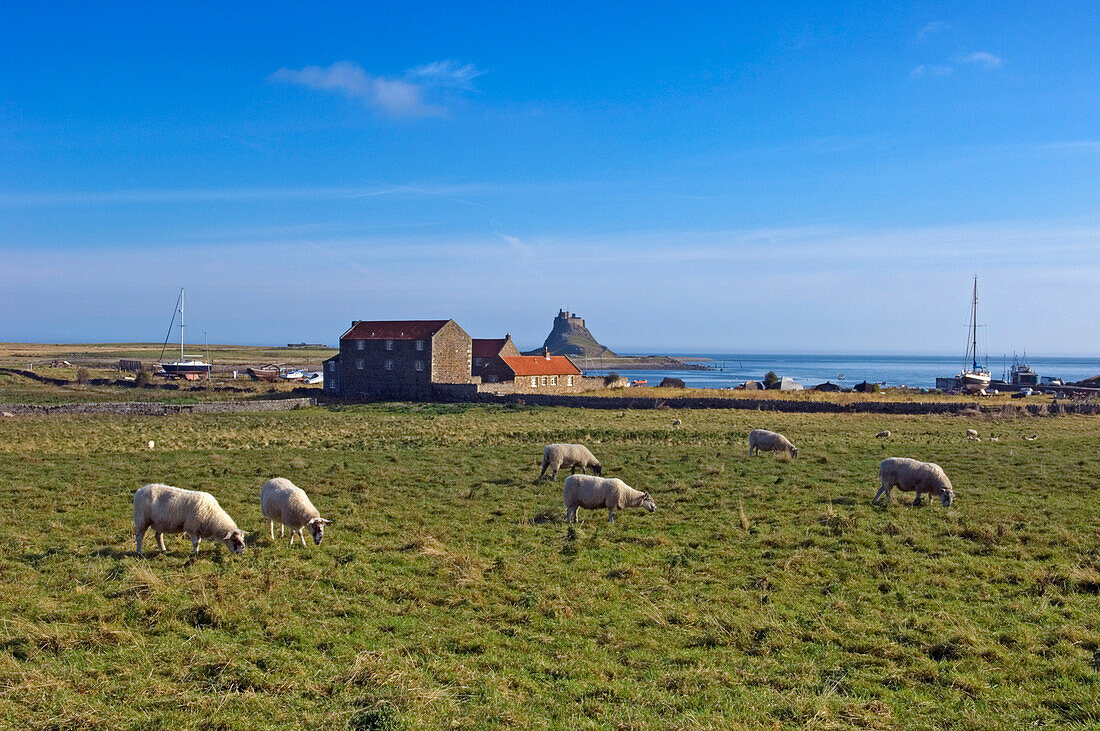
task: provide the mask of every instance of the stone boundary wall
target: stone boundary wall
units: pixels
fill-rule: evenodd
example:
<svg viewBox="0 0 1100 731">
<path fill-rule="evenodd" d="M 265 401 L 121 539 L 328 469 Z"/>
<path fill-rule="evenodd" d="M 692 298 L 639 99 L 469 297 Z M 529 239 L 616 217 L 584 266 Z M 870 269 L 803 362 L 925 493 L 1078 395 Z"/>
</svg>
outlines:
<svg viewBox="0 0 1100 731">
<path fill-rule="evenodd" d="M 965 402 L 959 403 L 927 402 L 859 402 L 844 404 L 827 402 L 766 399 L 745 399 L 690 397 L 661 399 L 646 397 L 605 397 L 576 395 L 526 394 L 504 395 L 480 394 L 472 401 L 484 403 L 516 403 L 529 405 L 611 409 L 736 409 L 798 413 L 883 414 L 907 415 L 988 416 L 1046 416 L 1076 414 L 1087 415 L 1100 415 L 1100 404 L 1011 404 L 991 406 Z"/>
<path fill-rule="evenodd" d="M 160 416 L 182 413 L 238 413 L 294 410 L 318 405 L 316 398 L 291 398 L 254 401 L 205 402 L 190 404 L 169 404 L 153 402 L 99 403 L 75 403 L 51 405 L 0 404 L 0 411 L 14 415 L 86 415 L 90 414 Z"/>
</svg>

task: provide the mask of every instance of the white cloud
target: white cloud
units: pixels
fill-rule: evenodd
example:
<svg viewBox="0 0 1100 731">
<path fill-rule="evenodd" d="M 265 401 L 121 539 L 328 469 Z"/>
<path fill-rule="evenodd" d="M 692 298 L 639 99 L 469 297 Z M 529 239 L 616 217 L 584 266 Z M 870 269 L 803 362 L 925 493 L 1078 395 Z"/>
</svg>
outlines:
<svg viewBox="0 0 1100 731">
<path fill-rule="evenodd" d="M 307 66 L 301 69 L 282 68 L 271 74 L 269 80 L 298 85 L 313 89 L 336 92 L 386 114 L 397 117 L 419 117 L 446 116 L 446 110 L 438 94 L 432 94 L 433 89 L 472 89 L 472 80 L 483 73 L 472 64 L 462 64 L 448 59 L 421 65 L 407 71 L 400 77 L 389 77 L 371 74 L 352 61 L 338 61 L 327 67 Z"/>
<path fill-rule="evenodd" d="M 959 63 L 972 64 L 976 65 L 985 70 L 993 70 L 999 68 L 1003 65 L 1003 59 L 993 54 L 983 51 L 978 51 L 965 55 L 959 59 Z"/>
<path fill-rule="evenodd" d="M 927 65 L 923 64 L 911 70 L 910 76 L 914 78 L 918 78 L 926 76 L 946 77 L 954 74 L 954 68 L 950 66 L 936 65 Z"/>
<path fill-rule="evenodd" d="M 950 28 L 949 24 L 943 21 L 931 21 L 918 31 L 917 39 L 922 42 L 937 34 Z"/>
<path fill-rule="evenodd" d="M 408 77 L 422 79 L 427 83 L 432 83 L 441 85 L 466 89 L 472 88 L 472 80 L 485 73 L 473 64 L 461 64 L 453 60 L 442 60 L 433 62 L 412 68 L 406 73 Z"/>
</svg>

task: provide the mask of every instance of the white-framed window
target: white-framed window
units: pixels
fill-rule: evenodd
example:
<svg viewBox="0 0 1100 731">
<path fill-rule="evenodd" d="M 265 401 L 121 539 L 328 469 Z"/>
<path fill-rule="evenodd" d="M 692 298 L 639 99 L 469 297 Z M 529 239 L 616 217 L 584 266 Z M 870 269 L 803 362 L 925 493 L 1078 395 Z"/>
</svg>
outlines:
<svg viewBox="0 0 1100 731">
<path fill-rule="evenodd" d="M 547 385 L 547 376 L 542 376 L 542 385 L 545 386 Z"/>
<path fill-rule="evenodd" d="M 537 387 L 538 385 L 538 378 L 539 377 L 535 376 L 531 378 L 531 386 L 533 387 Z"/>
<path fill-rule="evenodd" d="M 556 386 L 558 382 L 558 377 L 556 376 L 551 376 L 550 379 L 550 385 L 552 386 Z"/>
<path fill-rule="evenodd" d="M 363 359 L 357 359 L 356 362 L 356 369 L 361 370 L 365 369 L 365 360 Z"/>
<path fill-rule="evenodd" d="M 392 360 L 386 360 L 384 365 L 385 369 L 385 370 L 390 371 L 394 370 L 394 361 Z"/>
<path fill-rule="evenodd" d="M 334 361 L 329 361 L 328 366 L 329 370 L 333 372 L 336 370 L 336 362 Z"/>
<path fill-rule="evenodd" d="M 567 385 L 569 386 L 573 386 L 574 384 L 574 378 L 572 375 L 568 375 L 570 376 L 567 376 Z"/>
<path fill-rule="evenodd" d="M 385 342 L 385 350 L 390 351 L 394 350 L 394 341 L 391 339 L 387 339 Z"/>
<path fill-rule="evenodd" d="M 364 350 L 365 348 L 366 341 L 362 339 L 360 339 L 356 341 L 356 348 L 359 350 Z"/>
<path fill-rule="evenodd" d="M 425 348 L 425 341 L 423 340 L 417 340 L 416 343 L 416 350 L 419 351 L 423 351 Z"/>
<path fill-rule="evenodd" d="M 418 371 L 423 371 L 424 369 L 424 364 L 422 360 L 419 360 L 415 361 L 415 370 Z"/>
</svg>

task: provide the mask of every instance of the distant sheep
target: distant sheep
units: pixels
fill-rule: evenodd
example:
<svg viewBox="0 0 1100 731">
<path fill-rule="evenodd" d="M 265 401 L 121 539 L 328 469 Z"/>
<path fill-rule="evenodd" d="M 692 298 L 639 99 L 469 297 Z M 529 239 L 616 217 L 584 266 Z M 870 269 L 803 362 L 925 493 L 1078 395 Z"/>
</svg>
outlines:
<svg viewBox="0 0 1100 731">
<path fill-rule="evenodd" d="M 602 475 L 602 465 L 586 446 L 578 444 L 550 444 L 545 447 L 543 453 L 541 478 L 545 476 L 547 469 L 552 469 L 551 480 L 554 480 L 559 469 L 563 467 L 571 467 L 574 475 L 578 466 L 585 474 L 590 467 L 595 475 Z"/>
<path fill-rule="evenodd" d="M 672 424 L 672 426 L 677 427 L 681 426 L 682 422 L 681 419 L 676 418 L 678 419 L 673 419 Z"/>
<path fill-rule="evenodd" d="M 892 435 L 890 430 L 883 430 L 876 434 L 876 438 L 888 438 Z"/>
<path fill-rule="evenodd" d="M 186 533 L 193 543 L 192 555 L 197 554 L 200 541 L 204 539 L 221 541 L 234 553 L 241 553 L 245 546 L 243 533 L 214 497 L 208 493 L 177 488 L 162 484 L 147 484 L 135 492 L 133 506 L 137 553 L 142 555 L 142 543 L 144 535 L 150 527 L 154 530 L 157 544 L 161 551 L 166 551 L 163 533 Z"/>
<path fill-rule="evenodd" d="M 570 475 L 564 482 L 563 496 L 567 521 L 571 523 L 576 522 L 576 514 L 579 507 L 590 509 L 608 508 L 609 522 L 615 522 L 615 511 L 631 507 L 642 507 L 652 513 L 657 508 L 649 493 L 635 490 L 620 479 L 583 475 Z"/>
<path fill-rule="evenodd" d="M 871 503 L 876 503 L 882 495 L 886 495 L 887 503 L 891 502 L 891 491 L 895 486 L 904 491 L 915 491 L 914 506 L 921 506 L 921 493 L 939 497 L 944 507 L 950 506 L 954 498 L 954 492 L 951 482 L 941 467 L 934 463 L 920 461 L 908 458 L 893 457 L 883 460 L 880 464 L 880 472 L 881 486 Z"/>
<path fill-rule="evenodd" d="M 970 428 L 966 430 L 966 435 L 967 439 L 972 440 L 978 440 L 978 432 L 974 429 Z"/>
<path fill-rule="evenodd" d="M 750 432 L 749 439 L 749 452 L 750 456 L 761 451 L 788 451 L 792 457 L 797 457 L 799 451 L 786 437 L 778 433 L 762 429 L 755 429 Z"/>
<path fill-rule="evenodd" d="M 269 520 L 272 541 L 274 541 L 274 522 L 280 522 L 280 539 L 284 536 L 285 528 L 290 526 L 291 532 L 289 544 L 291 547 L 296 534 L 304 547 L 303 529 L 308 526 L 311 532 L 314 543 L 318 545 L 322 542 L 324 534 L 324 526 L 330 524 L 329 520 L 322 518 L 304 491 L 285 478 L 277 477 L 266 482 L 261 489 L 261 509 L 265 518 Z"/>
</svg>

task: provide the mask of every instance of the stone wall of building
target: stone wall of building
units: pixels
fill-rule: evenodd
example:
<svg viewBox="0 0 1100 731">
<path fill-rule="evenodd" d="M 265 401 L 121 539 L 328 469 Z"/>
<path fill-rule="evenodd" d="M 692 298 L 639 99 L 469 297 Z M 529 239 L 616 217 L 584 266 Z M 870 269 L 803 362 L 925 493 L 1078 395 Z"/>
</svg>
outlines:
<svg viewBox="0 0 1100 731">
<path fill-rule="evenodd" d="M 433 337 L 431 343 L 432 356 L 430 378 L 433 383 L 472 384 L 475 378 L 471 373 L 472 353 L 472 338 L 452 320 L 446 323 Z"/>
</svg>

